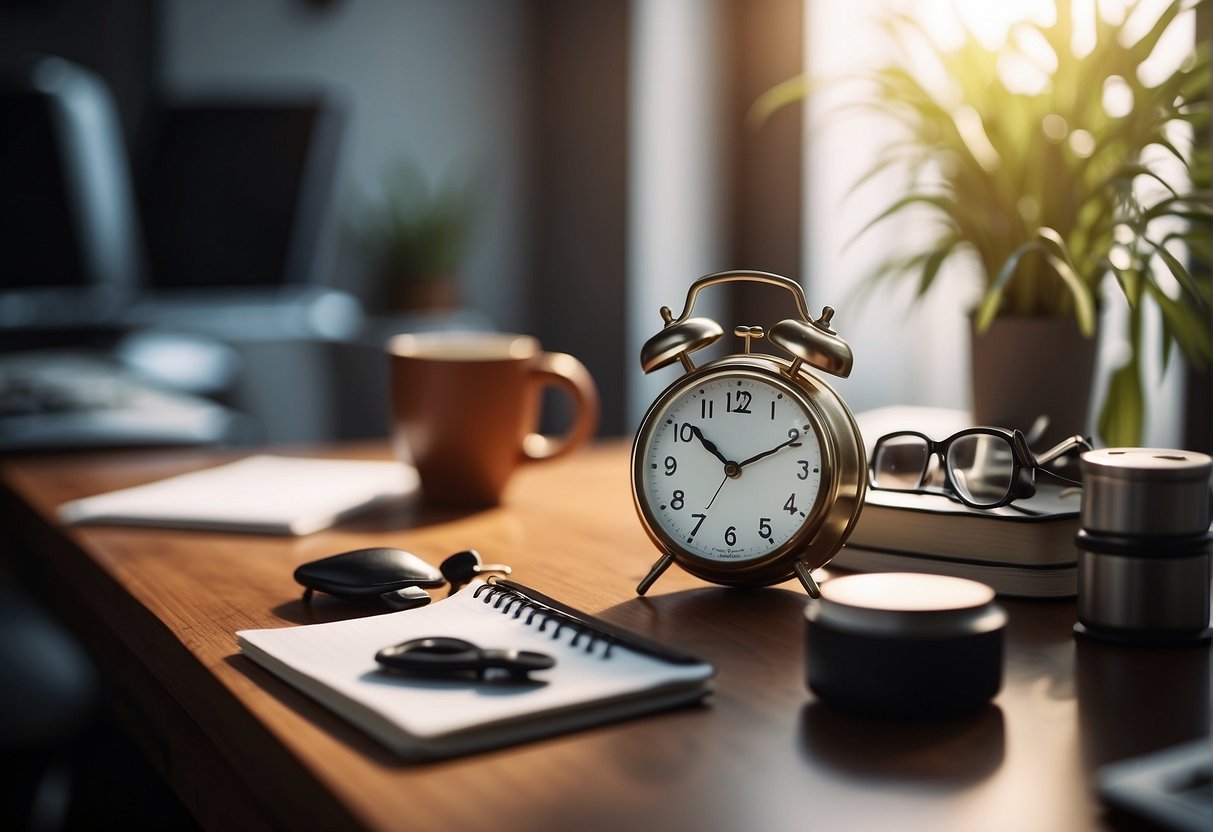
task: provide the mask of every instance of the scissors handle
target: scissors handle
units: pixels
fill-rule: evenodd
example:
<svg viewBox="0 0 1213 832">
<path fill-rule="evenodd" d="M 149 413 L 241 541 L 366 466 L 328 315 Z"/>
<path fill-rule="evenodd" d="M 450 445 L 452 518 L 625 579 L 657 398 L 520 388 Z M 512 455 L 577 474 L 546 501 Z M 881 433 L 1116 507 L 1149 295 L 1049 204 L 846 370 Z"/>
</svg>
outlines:
<svg viewBox="0 0 1213 832">
<path fill-rule="evenodd" d="M 489 671 L 504 671 L 512 680 L 526 679 L 531 671 L 549 669 L 555 665 L 555 659 L 547 654 L 531 651 L 508 649 L 483 649 L 466 640 L 449 637 L 425 637 L 411 640 L 379 650 L 375 658 L 380 665 L 393 670 L 432 676 L 456 676 L 471 673 L 483 679 Z"/>
</svg>

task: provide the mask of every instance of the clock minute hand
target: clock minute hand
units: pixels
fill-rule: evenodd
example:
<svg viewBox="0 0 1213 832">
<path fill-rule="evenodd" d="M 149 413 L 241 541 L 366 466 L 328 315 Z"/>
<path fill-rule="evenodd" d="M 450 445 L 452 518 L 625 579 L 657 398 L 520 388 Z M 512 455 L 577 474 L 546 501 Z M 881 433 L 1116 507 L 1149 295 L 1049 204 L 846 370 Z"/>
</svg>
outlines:
<svg viewBox="0 0 1213 832">
<path fill-rule="evenodd" d="M 785 447 L 797 445 L 800 435 L 799 434 L 772 448 L 757 454 L 749 458 L 738 464 L 738 468 L 742 468 L 770 455 L 775 453 Z"/>
</svg>

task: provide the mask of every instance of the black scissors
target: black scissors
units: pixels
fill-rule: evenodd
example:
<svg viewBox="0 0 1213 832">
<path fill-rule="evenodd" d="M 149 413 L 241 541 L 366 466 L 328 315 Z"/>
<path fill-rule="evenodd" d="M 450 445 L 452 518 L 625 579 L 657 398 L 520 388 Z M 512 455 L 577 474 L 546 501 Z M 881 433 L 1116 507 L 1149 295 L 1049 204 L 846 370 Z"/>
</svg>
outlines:
<svg viewBox="0 0 1213 832">
<path fill-rule="evenodd" d="M 528 681 L 530 671 L 550 669 L 556 662 L 552 656 L 541 652 L 507 649 L 483 649 L 466 640 L 449 637 L 425 637 L 411 640 L 379 650 L 375 658 L 380 665 L 392 670 L 432 677 L 472 677 L 483 680 L 504 674 L 507 681 Z"/>
</svg>

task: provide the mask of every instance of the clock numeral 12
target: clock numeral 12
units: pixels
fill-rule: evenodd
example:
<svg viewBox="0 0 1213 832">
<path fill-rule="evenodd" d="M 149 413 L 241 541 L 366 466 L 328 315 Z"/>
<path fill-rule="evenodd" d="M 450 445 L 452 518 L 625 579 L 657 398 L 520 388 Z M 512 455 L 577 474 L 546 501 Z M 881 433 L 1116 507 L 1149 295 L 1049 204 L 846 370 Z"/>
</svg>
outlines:
<svg viewBox="0 0 1213 832">
<path fill-rule="evenodd" d="M 752 399 L 752 395 L 748 392 L 743 390 L 737 392 L 736 407 L 734 405 L 732 392 L 726 393 L 726 412 L 749 414 L 752 412 L 749 408 Z"/>
</svg>

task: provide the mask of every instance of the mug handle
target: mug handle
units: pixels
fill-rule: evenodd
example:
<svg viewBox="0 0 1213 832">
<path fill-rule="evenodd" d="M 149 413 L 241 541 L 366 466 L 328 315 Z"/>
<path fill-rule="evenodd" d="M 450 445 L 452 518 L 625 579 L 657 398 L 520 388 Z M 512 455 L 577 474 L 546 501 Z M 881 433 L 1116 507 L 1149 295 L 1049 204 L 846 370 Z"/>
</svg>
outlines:
<svg viewBox="0 0 1213 832">
<path fill-rule="evenodd" d="M 572 356 L 564 353 L 541 353 L 537 358 L 533 373 L 539 389 L 549 386 L 559 387 L 571 397 L 576 412 L 572 424 L 563 435 L 546 435 L 535 432 L 527 434 L 523 440 L 522 451 L 525 459 L 531 461 L 554 459 L 573 450 L 591 437 L 597 425 L 599 400 L 596 386 L 589 372 L 581 362 Z"/>
</svg>

